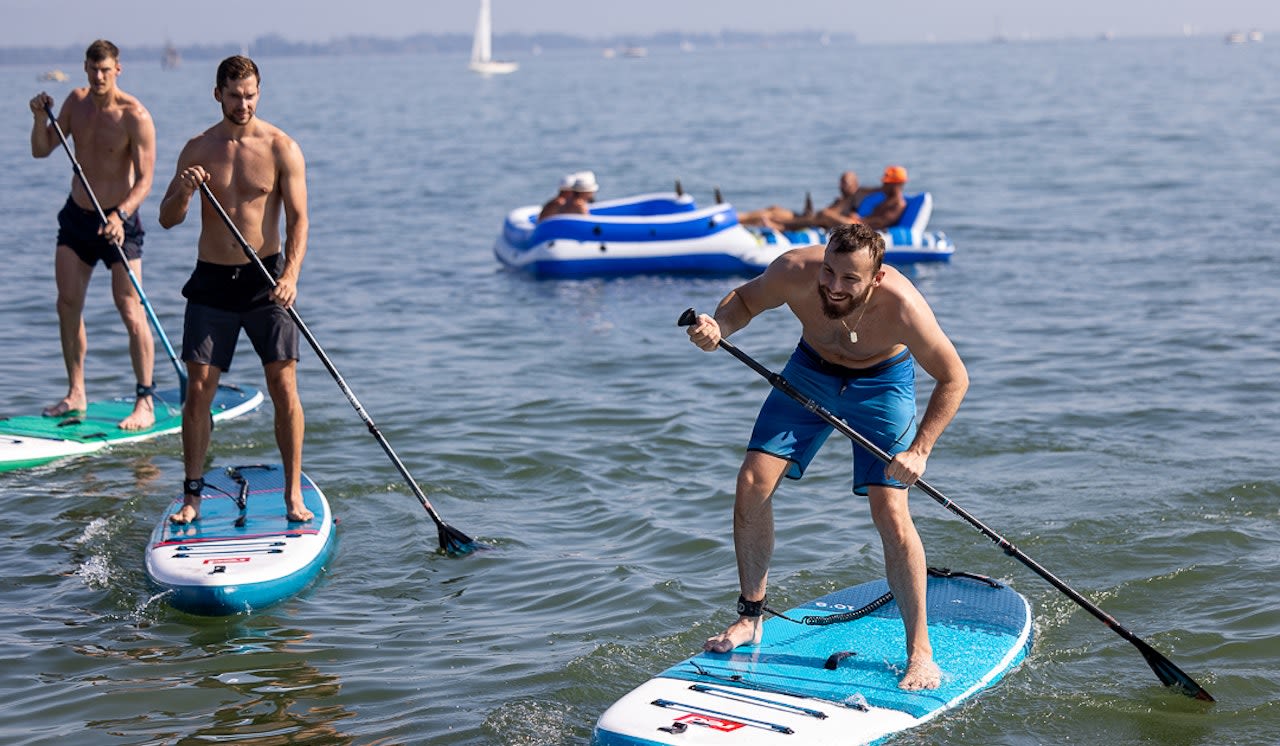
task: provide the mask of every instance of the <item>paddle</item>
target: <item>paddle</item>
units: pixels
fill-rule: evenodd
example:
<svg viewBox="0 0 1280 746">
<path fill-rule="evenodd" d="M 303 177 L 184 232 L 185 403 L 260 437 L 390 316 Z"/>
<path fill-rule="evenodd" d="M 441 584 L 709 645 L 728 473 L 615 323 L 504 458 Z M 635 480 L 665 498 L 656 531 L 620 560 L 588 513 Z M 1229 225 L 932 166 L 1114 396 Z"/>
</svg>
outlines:
<svg viewBox="0 0 1280 746">
<path fill-rule="evenodd" d="M 1199 700 L 1216 701 L 1207 691 L 1169 660 L 1136 635 L 1121 625 L 1112 617 L 1013 545 L 922 479 L 914 484 L 951 512 L 959 516 L 1000 547 L 1003 551 L 1021 562 L 1137 648 L 1161 682 Z M 780 391 L 789 396 L 886 464 L 890 463 L 892 457 L 817 402 L 795 389 L 784 377 L 769 370 L 726 340 L 721 339 L 719 346 L 754 370 Z M 691 307 L 680 316 L 677 326 L 692 326 L 699 316 Z"/>
<path fill-rule="evenodd" d="M 111 245 L 116 249 L 129 279 L 138 295 L 152 325 L 159 337 L 179 377 L 180 399 L 185 400 L 187 381 L 187 375 L 143 290 L 140 282 L 132 270 L 121 244 L 112 239 Z M 72 164 L 74 173 L 91 200 L 102 224 L 107 225 L 107 218 L 82 169 L 74 155 L 50 105 L 46 104 L 44 108 L 62 146 Z"/>
<path fill-rule="evenodd" d="M 462 555 L 483 547 L 460 531 L 448 525 L 442 520 L 394 450 L 370 417 L 295 309 L 291 305 L 286 310 L 370 432 L 388 456 L 437 527 L 440 549 L 451 555 Z M 204 196 L 236 239 L 245 254 L 264 276 L 272 288 L 276 287 L 276 281 L 254 250 L 248 243 L 207 185 L 202 182 L 199 187 Z"/>
</svg>

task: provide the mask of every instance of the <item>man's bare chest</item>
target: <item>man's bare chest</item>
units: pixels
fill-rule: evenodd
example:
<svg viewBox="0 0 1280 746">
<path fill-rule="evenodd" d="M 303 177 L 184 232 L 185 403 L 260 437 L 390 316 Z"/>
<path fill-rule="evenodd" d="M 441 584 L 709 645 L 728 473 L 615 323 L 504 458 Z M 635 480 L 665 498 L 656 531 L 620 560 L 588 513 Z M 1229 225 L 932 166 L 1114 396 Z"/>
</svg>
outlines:
<svg viewBox="0 0 1280 746">
<path fill-rule="evenodd" d="M 249 201 L 269 195 L 275 190 L 277 179 L 277 166 L 269 147 L 258 147 L 241 143 L 230 143 L 212 150 L 203 165 L 210 174 L 212 186 L 220 192 L 234 197 L 238 201 Z"/>
</svg>

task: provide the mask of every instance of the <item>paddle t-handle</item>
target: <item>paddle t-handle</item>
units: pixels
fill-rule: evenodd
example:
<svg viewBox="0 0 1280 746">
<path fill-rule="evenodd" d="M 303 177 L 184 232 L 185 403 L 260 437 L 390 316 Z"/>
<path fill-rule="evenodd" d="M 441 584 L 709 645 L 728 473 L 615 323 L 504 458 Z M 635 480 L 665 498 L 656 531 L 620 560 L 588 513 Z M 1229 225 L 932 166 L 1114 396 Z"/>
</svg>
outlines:
<svg viewBox="0 0 1280 746">
<path fill-rule="evenodd" d="M 684 327 L 691 326 L 696 323 L 698 314 L 693 307 L 688 308 L 682 313 L 677 322 L 677 326 Z"/>
</svg>

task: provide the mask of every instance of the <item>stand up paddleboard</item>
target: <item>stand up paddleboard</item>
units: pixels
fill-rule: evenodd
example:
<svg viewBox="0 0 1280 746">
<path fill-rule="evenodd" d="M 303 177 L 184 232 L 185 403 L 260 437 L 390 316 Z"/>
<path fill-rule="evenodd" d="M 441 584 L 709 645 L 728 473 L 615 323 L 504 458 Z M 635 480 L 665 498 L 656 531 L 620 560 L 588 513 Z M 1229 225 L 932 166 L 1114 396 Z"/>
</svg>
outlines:
<svg viewBox="0 0 1280 746">
<path fill-rule="evenodd" d="M 803 746 L 875 744 L 892 734 L 920 725 L 995 683 L 1023 660 L 1031 645 L 1032 627 L 1029 603 L 1011 588 L 979 576 L 932 572 L 928 581 L 927 610 L 931 643 L 943 680 L 938 689 L 915 692 L 900 691 L 897 684 L 905 668 L 905 633 L 896 602 L 883 598 L 889 589 L 885 580 L 870 582 L 830 594 L 783 613 L 800 624 L 775 617 L 765 621 L 762 644 L 722 654 L 703 653 L 681 662 L 622 697 L 600 717 L 591 742 L 596 746 L 649 746 L 661 744 L 791 744 Z M 813 622 L 843 616 L 854 620 L 822 625 Z"/>
<path fill-rule="evenodd" d="M 91 453 L 112 445 L 131 443 L 178 432 L 181 428 L 181 397 L 178 388 L 154 391 L 153 398 L 156 420 L 153 426 L 144 430 L 128 431 L 119 428 L 118 423 L 133 411 L 135 398 L 127 397 L 89 403 L 84 412 L 61 417 L 23 416 L 0 418 L 0 472 L 42 465 L 63 458 Z M 211 407 L 212 418 L 217 422 L 237 417 L 257 408 L 264 400 L 263 393 L 254 387 L 241 387 L 223 384 L 219 386 Z"/>
<path fill-rule="evenodd" d="M 315 514 L 308 522 L 289 522 L 285 516 L 283 467 L 277 464 L 253 464 L 228 467 L 206 473 L 199 519 L 188 525 L 173 524 L 167 517 L 182 508 L 181 496 L 167 506 L 149 540 L 145 560 L 147 577 L 167 594 L 165 601 L 175 608 L 193 614 L 209 616 L 229 615 L 259 609 L 291 597 L 312 582 L 322 571 L 333 550 L 335 535 L 333 518 L 325 496 L 306 474 L 302 474 L 302 493 L 306 507 Z"/>
</svg>

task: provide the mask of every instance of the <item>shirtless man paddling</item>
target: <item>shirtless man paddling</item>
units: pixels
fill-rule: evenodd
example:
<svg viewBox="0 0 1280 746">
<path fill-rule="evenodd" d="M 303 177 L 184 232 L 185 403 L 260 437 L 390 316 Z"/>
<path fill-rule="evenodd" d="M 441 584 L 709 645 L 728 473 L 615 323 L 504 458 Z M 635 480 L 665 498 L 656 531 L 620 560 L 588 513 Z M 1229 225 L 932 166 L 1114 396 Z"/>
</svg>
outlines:
<svg viewBox="0 0 1280 746">
<path fill-rule="evenodd" d="M 297 297 L 297 282 L 307 247 L 308 223 L 304 157 L 298 145 L 282 130 L 255 116 L 261 78 L 257 65 L 247 57 L 233 55 L 219 65 L 213 98 L 221 105 L 222 120 L 188 142 L 179 156 L 177 171 L 161 203 L 159 221 L 166 229 L 182 223 L 201 184 L 206 184 L 277 281 L 273 290 L 259 269 L 247 262 L 242 247 L 212 206 L 203 200 L 197 266 L 182 292 L 188 300 L 185 319 L 182 357 L 189 373 L 188 396 L 183 408 L 184 506 L 169 519 L 178 524 L 188 523 L 199 518 L 203 469 L 211 437 L 210 407 L 222 372 L 229 370 L 240 330 L 244 329 L 263 363 L 268 390 L 274 407 L 275 435 L 285 472 L 286 515 L 290 521 L 306 521 L 314 516 L 304 505 L 300 486 L 304 417 L 296 386 L 299 330 L 287 311 Z M 281 241 L 280 224 L 283 215 L 286 236 Z"/>
<path fill-rule="evenodd" d="M 907 666 L 898 686 L 906 690 L 937 688 L 941 675 L 932 655 L 925 610 L 926 555 L 908 509 L 908 487 L 922 476 L 935 443 L 957 411 L 969 385 L 965 366 L 922 295 L 898 270 L 883 266 L 884 239 L 867 225 L 855 224 L 834 229 L 828 244 L 795 249 L 779 257 L 761 275 L 727 294 L 712 317 L 704 314 L 687 330 L 692 343 L 706 351 L 716 350 L 720 340 L 745 327 L 756 315 L 785 304 L 802 324 L 802 337 L 782 376 L 893 456 L 887 467 L 855 444 L 853 492 L 868 496 L 871 516 L 882 541 L 887 580 L 899 607 L 906 632 Z M 739 618 L 723 632 L 707 640 L 704 649 L 718 653 L 760 642 L 768 572 L 774 545 L 772 497 L 783 476 L 799 479 L 833 427 L 776 388 L 762 407 L 738 476 L 734 512 L 734 539 L 740 583 Z M 915 363 L 937 381 L 918 429 L 915 420 Z"/>
<path fill-rule="evenodd" d="M 55 278 L 61 347 L 68 376 L 68 393 L 58 402 L 44 409 L 44 416 L 61 417 L 83 412 L 87 403 L 84 369 L 87 343 L 83 312 L 88 286 L 96 263 L 101 260 L 111 272 L 113 298 L 128 333 L 130 357 L 137 384 L 134 411 L 118 424 L 124 430 L 143 430 L 154 425 L 153 383 L 154 343 L 147 316 L 114 244 L 121 246 L 134 275 L 140 279 L 144 230 L 136 213 L 152 188 L 156 148 L 155 126 L 148 111 L 135 97 L 116 87 L 121 68 L 118 47 L 106 40 L 96 40 L 86 50 L 84 66 L 89 85 L 70 92 L 56 118 L 59 126 L 75 146 L 75 157 L 108 219 L 103 225 L 92 200 L 78 179 L 73 178 L 70 196 L 58 216 L 59 226 L 55 259 Z M 30 138 L 32 156 L 44 159 L 61 144 L 47 111 L 55 102 L 43 91 L 29 101 L 34 119 Z"/>
</svg>

